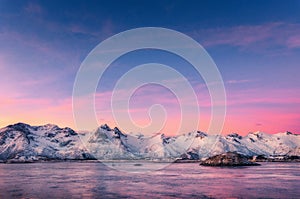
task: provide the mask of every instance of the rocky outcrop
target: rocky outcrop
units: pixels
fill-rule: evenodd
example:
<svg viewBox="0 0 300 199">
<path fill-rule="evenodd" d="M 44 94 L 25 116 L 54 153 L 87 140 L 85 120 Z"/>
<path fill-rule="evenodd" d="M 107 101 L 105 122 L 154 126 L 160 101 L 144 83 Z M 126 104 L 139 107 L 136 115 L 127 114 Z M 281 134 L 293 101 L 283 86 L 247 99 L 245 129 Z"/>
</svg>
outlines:
<svg viewBox="0 0 300 199">
<path fill-rule="evenodd" d="M 252 162 L 248 160 L 248 157 L 238 153 L 234 152 L 227 152 L 227 153 L 216 155 L 205 160 L 200 163 L 200 165 L 207 166 L 256 166 L 260 164 L 253 162 Z"/>
</svg>

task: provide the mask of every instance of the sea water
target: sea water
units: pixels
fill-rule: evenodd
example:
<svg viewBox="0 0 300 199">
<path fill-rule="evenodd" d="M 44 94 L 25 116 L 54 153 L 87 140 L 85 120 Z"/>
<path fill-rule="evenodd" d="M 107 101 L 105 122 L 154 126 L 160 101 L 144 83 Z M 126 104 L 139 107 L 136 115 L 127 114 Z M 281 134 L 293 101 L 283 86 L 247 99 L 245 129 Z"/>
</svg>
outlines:
<svg viewBox="0 0 300 199">
<path fill-rule="evenodd" d="M 201 166 L 197 163 L 174 163 L 154 171 L 148 171 L 147 168 L 156 167 L 158 163 L 142 163 L 130 165 L 133 171 L 136 166 L 136 171 L 143 171 L 136 173 L 112 169 L 117 162 L 114 163 L 109 167 L 101 163 L 81 162 L 59 162 L 55 163 L 12 164 L 0 164 L 0 198 L 300 198 L 300 163 L 264 163 L 260 166 L 228 168 L 229 167 L 207 167 Z M 142 168 L 146 168 L 144 172 Z"/>
</svg>

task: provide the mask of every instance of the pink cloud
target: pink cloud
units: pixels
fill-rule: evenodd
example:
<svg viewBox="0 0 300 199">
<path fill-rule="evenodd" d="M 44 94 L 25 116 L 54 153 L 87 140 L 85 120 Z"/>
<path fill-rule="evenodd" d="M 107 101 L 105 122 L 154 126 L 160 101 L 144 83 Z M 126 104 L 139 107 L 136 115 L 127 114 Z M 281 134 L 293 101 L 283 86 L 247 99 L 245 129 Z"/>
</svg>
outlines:
<svg viewBox="0 0 300 199">
<path fill-rule="evenodd" d="M 176 97 L 166 90 L 165 90 L 160 87 L 158 88 L 154 86 L 147 86 L 147 88 L 139 89 L 129 101 L 129 109 L 121 110 L 115 110 L 115 114 L 120 115 L 121 113 L 124 117 L 124 113 L 128 119 L 129 115 L 130 115 L 134 123 L 141 126 L 140 131 L 150 133 L 152 128 L 144 127 L 151 123 L 151 119 L 149 115 L 149 109 L 152 105 L 156 104 L 160 104 L 164 107 L 166 115 L 166 121 L 165 125 L 161 130 L 161 132 L 171 135 L 174 132 L 178 132 L 181 118 L 181 110 L 179 105 L 179 101 L 177 101 Z M 102 93 L 96 93 L 96 103 L 97 115 L 99 119 L 99 123 L 106 122 L 112 125 L 116 125 L 114 118 L 112 114 L 111 101 L 111 92 L 106 92 Z M 184 119 L 185 123 L 183 128 L 185 132 L 195 130 L 190 127 L 186 123 L 186 121 L 190 120 L 189 118 L 195 118 L 194 112 L 192 110 L 190 114 L 189 110 L 186 116 Z M 191 104 L 191 97 L 187 95 L 185 99 L 181 99 L 184 104 L 189 106 L 191 110 L 195 109 L 195 104 Z M 163 115 L 154 115 L 158 113 L 154 111 L 153 120 L 154 124 L 156 124 L 158 120 L 163 120 Z M 127 90 L 117 90 L 117 94 L 120 100 L 127 94 Z M 139 129 L 127 123 L 125 130 L 132 131 L 138 130 Z M 122 129 L 122 125 L 118 127 Z M 201 112 L 202 116 L 205 114 Z M 195 121 L 195 119 L 191 120 Z"/>
<path fill-rule="evenodd" d="M 300 48 L 300 31 L 298 35 L 296 35 L 292 36 L 287 39 L 287 41 L 286 45 L 290 48 Z"/>
<path fill-rule="evenodd" d="M 290 131 L 294 133 L 299 133 L 299 127 L 298 122 L 300 118 L 300 114 L 291 112 L 284 110 L 280 110 L 265 108 L 257 108 L 245 107 L 242 109 L 237 108 L 231 109 L 233 108 L 228 108 L 225 125 L 224 126 L 223 133 L 226 134 L 232 132 L 236 132 L 242 135 L 245 135 L 250 132 L 261 131 L 269 133 L 276 133 L 281 132 Z"/>
<path fill-rule="evenodd" d="M 300 118 L 299 109 L 299 98 L 293 97 L 293 91 L 285 90 L 273 90 L 265 94 L 270 97 L 256 95 L 260 91 L 251 90 L 241 92 L 231 92 L 228 94 L 229 102 L 229 106 L 227 110 L 226 120 L 223 132 L 225 134 L 232 132 L 237 132 L 244 135 L 251 131 L 264 131 L 270 133 L 276 133 L 280 131 L 286 131 L 299 132 L 299 128 L 298 123 Z M 55 123 L 61 126 L 69 126 L 76 129 L 73 119 L 72 110 L 72 102 L 70 98 L 62 99 L 45 99 L 9 97 L 2 93 L 0 97 L 0 114 L 1 119 L 0 125 L 3 126 L 20 121 L 30 123 L 36 125 L 47 123 Z M 170 135 L 178 129 L 180 118 L 180 114 L 174 110 L 169 110 L 166 124 L 161 131 Z M 150 122 L 147 107 L 138 106 L 133 108 L 129 111 L 133 116 L 134 121 L 138 124 L 142 126 L 146 125 Z M 113 126 L 117 125 L 114 120 L 109 107 L 101 105 L 102 109 L 98 116 L 99 124 L 107 123 Z M 211 116 L 209 111 L 203 110 L 201 114 L 199 130 L 207 131 Z M 279 105 L 274 107 L 248 106 L 242 104 L 256 103 L 256 105 L 262 103 L 278 103 Z M 105 93 L 97 93 L 97 97 L 103 98 L 110 95 L 110 91 Z M 295 103 L 295 107 L 288 109 L 284 106 L 280 106 L 281 102 L 283 104 L 291 104 Z M 196 129 L 189 129 L 187 125 L 184 131 L 190 131 Z M 189 115 L 187 119 L 193 120 L 195 118 Z M 144 99 L 147 99 L 147 96 L 140 96 Z M 160 100 L 164 98 L 160 96 Z M 252 96 L 256 96 L 255 100 Z M 283 96 L 277 98 L 275 96 Z M 164 102 L 168 102 L 167 98 Z M 109 105 L 109 100 L 106 101 Z"/>
<path fill-rule="evenodd" d="M 228 89 L 227 94 L 228 100 L 227 105 L 230 106 L 245 105 L 256 104 L 279 104 L 283 105 L 292 104 L 300 104 L 300 100 L 299 95 L 300 91 L 298 91 L 294 89 L 288 90 L 290 89 L 265 89 L 263 92 L 259 89 L 246 89 L 237 91 L 229 90 Z"/>
<path fill-rule="evenodd" d="M 223 131 L 223 133 L 237 132 L 241 134 L 246 134 L 250 131 L 264 131 L 270 133 L 274 133 L 287 131 L 287 130 L 295 133 L 299 133 L 300 107 L 300 100 L 299 95 L 300 91 L 288 89 L 264 89 L 263 93 L 260 89 L 247 89 L 240 91 L 228 90 L 227 94 L 228 100 L 226 122 Z"/>
<path fill-rule="evenodd" d="M 237 80 L 234 79 L 226 81 L 227 84 L 234 84 L 247 83 L 255 81 L 256 80 L 245 79 Z"/>
<path fill-rule="evenodd" d="M 277 89 L 275 88 L 262 91 L 258 89 L 228 90 L 227 95 L 228 105 L 227 109 L 226 122 L 223 131 L 224 134 L 235 132 L 242 134 L 246 134 L 250 131 L 265 131 L 269 133 L 276 133 L 280 131 L 286 131 L 299 132 L 299 126 L 295 125 L 298 123 L 300 116 L 300 108 L 299 92 L 291 89 Z M 170 98 L 170 96 L 163 92 L 157 92 L 153 94 L 147 90 L 147 92 L 141 92 L 139 96 L 135 100 L 133 105 L 130 110 L 119 110 L 117 111 L 129 112 L 139 124 L 145 125 L 149 122 L 148 113 L 148 109 L 153 101 L 154 104 L 155 99 L 159 99 L 160 104 L 167 104 L 171 110 L 169 110 L 168 119 L 169 124 L 178 124 L 178 118 L 180 117 L 180 113 L 175 111 L 176 106 L 172 105 L 179 105 L 175 98 Z M 200 124 L 199 130 L 207 131 L 209 125 L 211 114 L 210 110 L 211 106 L 210 97 L 208 93 L 204 95 L 200 92 L 199 102 L 200 106 Z M 108 92 L 104 94 L 97 94 L 102 100 L 106 99 L 106 104 L 99 104 L 101 108 L 102 113 L 105 113 L 105 119 L 110 118 L 112 122 L 114 117 L 110 116 L 110 98 L 105 98 L 112 94 Z M 175 129 L 171 125 L 168 125 L 163 129 L 167 132 L 172 132 L 171 129 Z M 252 82 L 249 80 L 236 80 L 229 83 L 240 83 L 240 81 L 247 83 Z M 187 116 L 192 120 L 195 119 L 191 116 Z M 186 104 L 189 100 L 185 100 Z M 202 91 L 205 88 L 201 87 Z M 119 92 L 126 92 L 125 90 Z M 155 90 L 154 88 L 148 88 Z"/>
</svg>

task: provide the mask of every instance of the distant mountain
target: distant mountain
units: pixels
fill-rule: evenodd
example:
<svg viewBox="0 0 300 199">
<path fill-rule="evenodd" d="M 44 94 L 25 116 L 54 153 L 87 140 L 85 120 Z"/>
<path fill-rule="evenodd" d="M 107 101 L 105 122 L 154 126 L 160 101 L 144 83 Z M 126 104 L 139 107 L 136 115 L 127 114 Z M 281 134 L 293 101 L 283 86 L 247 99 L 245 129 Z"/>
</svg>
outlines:
<svg viewBox="0 0 300 199">
<path fill-rule="evenodd" d="M 29 162 L 43 160 L 75 160 L 98 159 L 102 160 L 123 159 L 142 159 L 163 160 L 186 159 L 192 160 L 210 157 L 216 155 L 228 152 L 237 152 L 249 157 L 256 156 L 274 157 L 277 156 L 292 157 L 300 157 L 300 136 L 289 132 L 274 134 L 268 134 L 260 132 L 249 133 L 248 135 L 243 137 L 235 133 L 226 136 L 216 135 L 209 135 L 203 132 L 197 131 L 184 134 L 172 137 L 168 137 L 163 134 L 157 134 L 150 137 L 146 137 L 141 134 L 126 134 L 120 131 L 117 127 L 113 129 L 106 124 L 101 126 L 94 132 L 88 132 L 84 134 L 80 134 L 69 128 L 61 128 L 55 125 L 49 124 L 42 126 L 32 126 L 22 123 L 18 123 L 0 129 L 0 161 L 5 162 Z"/>
</svg>

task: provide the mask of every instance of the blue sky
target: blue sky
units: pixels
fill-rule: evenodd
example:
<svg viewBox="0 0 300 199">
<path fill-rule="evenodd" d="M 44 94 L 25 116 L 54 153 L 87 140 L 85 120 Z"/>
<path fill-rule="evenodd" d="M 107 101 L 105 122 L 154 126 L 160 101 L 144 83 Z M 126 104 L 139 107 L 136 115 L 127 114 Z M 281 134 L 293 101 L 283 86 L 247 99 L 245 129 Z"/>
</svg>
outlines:
<svg viewBox="0 0 300 199">
<path fill-rule="evenodd" d="M 22 121 L 34 124 L 49 123 L 58 123 L 59 125 L 75 127 L 72 116 L 72 109 L 71 102 L 73 83 L 81 63 L 87 55 L 98 43 L 115 34 L 129 29 L 148 26 L 170 28 L 181 32 L 191 37 L 204 46 L 217 65 L 224 80 L 228 99 L 227 117 L 224 129 L 224 133 L 235 131 L 242 133 L 258 130 L 266 131 L 272 133 L 288 130 L 299 133 L 300 105 L 299 78 L 300 66 L 300 1 L 203 1 L 18 1 L 0 0 L 0 70 L 1 74 L 0 83 L 0 95 L 1 99 L 0 112 L 0 126 Z M 107 72 L 107 78 L 114 81 L 105 81 L 99 85 L 99 92 L 109 90 L 120 75 L 127 70 L 140 63 L 151 61 L 161 62 L 171 65 L 186 75 L 189 79 L 198 78 L 185 63 L 172 55 L 154 51 L 133 53 L 116 61 Z M 99 116 L 105 122 L 115 125 L 111 118 Z M 160 91 L 159 96 L 165 95 Z"/>
</svg>

